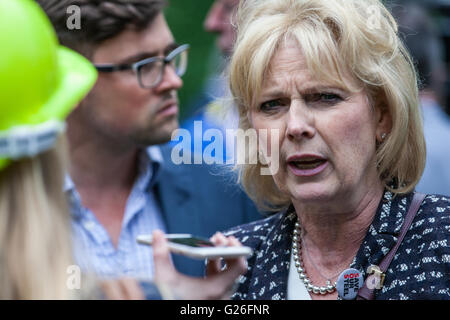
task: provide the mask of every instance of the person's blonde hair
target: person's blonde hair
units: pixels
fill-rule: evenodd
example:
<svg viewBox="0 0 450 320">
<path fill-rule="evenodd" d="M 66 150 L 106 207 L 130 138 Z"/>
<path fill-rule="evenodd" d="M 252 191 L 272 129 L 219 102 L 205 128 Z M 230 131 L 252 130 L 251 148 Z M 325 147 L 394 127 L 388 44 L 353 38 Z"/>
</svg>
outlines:
<svg viewBox="0 0 450 320">
<path fill-rule="evenodd" d="M 72 252 L 70 234 L 70 221 L 66 202 L 62 189 L 64 166 L 64 141 L 61 137 L 57 147 L 33 158 L 19 160 L 12 163 L 0 173 L 0 299 L 64 299 L 73 298 L 75 291 L 70 291 L 67 286 L 67 268 L 72 264 Z"/>
<path fill-rule="evenodd" d="M 254 100 L 259 94 L 271 61 L 278 48 L 288 40 L 296 40 L 301 48 L 310 71 L 319 80 L 342 86 L 352 91 L 365 90 L 373 107 L 385 108 L 392 116 L 392 130 L 376 151 L 378 173 L 381 180 L 387 188 L 395 193 L 406 193 L 411 191 L 418 182 L 423 172 L 425 161 L 425 144 L 419 107 L 417 79 L 413 63 L 407 51 L 397 35 L 397 24 L 387 9 L 377 0 L 246 0 L 241 2 L 236 15 L 237 38 L 229 68 L 230 89 L 239 112 L 240 128 L 245 130 L 251 128 L 247 112 L 254 104 Z M 240 182 L 248 194 L 260 208 L 278 210 L 289 205 L 291 199 L 279 190 L 271 176 L 260 175 L 262 163 L 237 165 Z M 358 85 L 358 89 L 344 80 L 348 73 Z"/>
</svg>

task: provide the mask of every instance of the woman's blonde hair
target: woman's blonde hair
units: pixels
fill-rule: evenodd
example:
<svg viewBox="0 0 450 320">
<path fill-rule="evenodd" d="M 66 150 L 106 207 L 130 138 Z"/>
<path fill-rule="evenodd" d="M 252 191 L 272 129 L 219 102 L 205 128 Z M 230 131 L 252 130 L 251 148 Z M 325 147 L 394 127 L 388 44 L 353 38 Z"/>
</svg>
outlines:
<svg viewBox="0 0 450 320">
<path fill-rule="evenodd" d="M 62 189 L 64 166 L 65 142 L 61 137 L 56 148 L 32 158 L 20 160 L 12 163 L 0 173 L 0 299 L 64 299 L 73 298 L 75 291 L 70 291 L 67 286 L 67 268 L 72 264 L 72 252 L 70 234 L 70 221 L 65 198 Z"/>
<path fill-rule="evenodd" d="M 370 103 L 375 107 L 385 108 L 392 118 L 392 129 L 382 144 L 378 146 L 376 153 L 379 177 L 386 187 L 395 193 L 407 193 L 413 189 L 421 177 L 425 162 L 425 144 L 419 106 L 417 79 L 415 69 L 410 56 L 398 36 L 396 21 L 379 0 L 242 0 L 236 15 L 237 39 L 229 68 L 230 89 L 239 112 L 240 128 L 245 130 L 251 128 L 247 112 L 254 104 L 254 100 L 259 94 L 272 58 L 279 48 L 288 40 L 296 40 L 302 49 L 309 70 L 320 80 L 339 85 L 353 91 L 358 90 L 345 81 L 345 76 L 350 74 L 361 89 L 366 90 Z M 271 176 L 260 175 L 261 163 L 237 165 L 240 181 L 248 194 L 260 208 L 278 210 L 290 204 L 289 196 L 280 192 Z M 258 150 L 249 150 L 254 153 Z"/>
</svg>

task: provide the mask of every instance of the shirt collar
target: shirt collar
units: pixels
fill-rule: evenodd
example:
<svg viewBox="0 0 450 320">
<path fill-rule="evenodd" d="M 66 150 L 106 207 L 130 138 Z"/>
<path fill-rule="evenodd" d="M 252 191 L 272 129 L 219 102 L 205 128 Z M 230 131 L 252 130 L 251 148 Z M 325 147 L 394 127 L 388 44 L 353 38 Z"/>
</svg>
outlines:
<svg viewBox="0 0 450 320">
<path fill-rule="evenodd" d="M 150 146 L 142 151 L 140 155 L 138 167 L 138 183 L 137 187 L 142 191 L 145 191 L 152 187 L 157 181 L 160 175 L 161 169 L 163 163 L 163 159 L 161 151 L 158 146 Z"/>
<path fill-rule="evenodd" d="M 155 184 L 160 176 L 163 163 L 163 157 L 159 146 L 151 146 L 142 150 L 139 157 L 138 164 L 138 175 L 133 189 L 137 188 L 141 191 L 146 191 Z M 81 200 L 71 176 L 67 173 L 64 180 L 63 190 L 69 198 L 69 203 L 71 208 L 81 207 Z M 82 210 L 71 210 L 72 215 L 75 217 L 80 217 L 82 213 Z"/>
<path fill-rule="evenodd" d="M 66 195 L 69 207 L 70 213 L 72 217 L 74 220 L 78 220 L 82 218 L 83 214 L 83 213 L 80 196 L 76 190 L 75 185 L 72 179 L 68 173 L 66 173 L 63 188 L 63 190 Z"/>
<path fill-rule="evenodd" d="M 75 189 L 75 185 L 74 185 L 73 181 L 68 173 L 66 173 L 64 180 L 63 189 L 64 193 L 66 193 L 74 190 Z"/>
</svg>

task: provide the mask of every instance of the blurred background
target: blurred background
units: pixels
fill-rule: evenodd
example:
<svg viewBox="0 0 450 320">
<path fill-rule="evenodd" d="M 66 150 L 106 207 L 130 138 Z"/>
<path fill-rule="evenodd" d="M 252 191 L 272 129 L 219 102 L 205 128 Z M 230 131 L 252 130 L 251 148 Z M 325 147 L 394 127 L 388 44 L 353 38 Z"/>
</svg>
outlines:
<svg viewBox="0 0 450 320">
<path fill-rule="evenodd" d="M 205 94 L 206 89 L 215 78 L 215 76 L 219 76 L 224 66 L 224 62 L 219 50 L 215 47 L 215 35 L 205 32 L 203 25 L 207 13 L 214 1 L 210 0 L 169 0 L 170 4 L 166 12 L 167 19 L 177 41 L 181 43 L 188 43 L 192 45 L 189 56 L 189 68 L 187 74 L 183 77 L 184 86 L 180 92 L 180 111 L 181 121 L 194 116 L 197 111 L 208 103 L 208 98 Z M 385 4 L 389 7 L 415 3 L 421 5 L 431 16 L 435 26 L 438 37 L 442 40 L 443 46 L 444 71 L 447 76 L 445 81 L 442 106 L 449 115 L 450 113 L 450 10 L 450 0 L 385 0 Z"/>
<path fill-rule="evenodd" d="M 165 12 L 167 20 L 177 42 L 182 43 L 189 43 L 191 46 L 189 54 L 189 64 L 187 73 L 183 77 L 184 87 L 179 91 L 180 105 L 180 118 L 181 122 L 185 119 L 192 116 L 196 112 L 198 108 L 204 107 L 203 103 L 209 103 L 202 98 L 204 92 L 204 88 L 209 77 L 221 72 L 222 58 L 220 52 L 215 45 L 215 35 L 205 31 L 203 25 L 207 14 L 214 1 L 212 0 L 169 0 L 169 5 Z"/>
<path fill-rule="evenodd" d="M 446 76 L 443 86 L 443 99 L 440 106 L 450 115 L 450 0 L 387 0 L 389 1 L 384 1 L 388 7 L 394 8 L 397 6 L 403 6 L 413 4 L 420 5 L 431 18 L 433 31 L 439 39 L 442 44 L 442 60 L 444 61 L 443 72 Z M 415 24 L 403 18 L 400 22 L 400 31 L 404 33 L 409 33 L 409 36 L 412 37 L 411 41 L 406 41 L 408 46 L 422 46 L 426 45 L 426 41 L 421 43 L 420 39 L 425 39 L 425 35 L 421 38 L 422 35 L 409 32 L 406 28 L 402 28 L 402 24 Z M 426 30 L 417 24 L 417 33 Z M 410 48 L 410 51 L 416 51 L 416 48 Z M 428 75 L 421 75 L 422 79 Z M 420 57 L 415 57 L 417 62 Z"/>
</svg>

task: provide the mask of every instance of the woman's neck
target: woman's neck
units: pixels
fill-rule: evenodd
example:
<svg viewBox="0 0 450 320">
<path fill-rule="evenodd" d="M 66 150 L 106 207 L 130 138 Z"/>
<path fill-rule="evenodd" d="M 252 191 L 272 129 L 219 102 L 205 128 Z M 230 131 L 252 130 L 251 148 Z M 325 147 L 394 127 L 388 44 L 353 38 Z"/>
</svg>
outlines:
<svg viewBox="0 0 450 320">
<path fill-rule="evenodd" d="M 349 208 L 346 210 L 339 209 L 333 210 L 332 206 L 325 207 L 323 204 L 313 205 L 305 205 L 298 201 L 293 201 L 302 230 L 303 236 L 303 241 L 306 242 L 309 255 L 315 258 L 315 263 L 322 266 L 326 269 L 334 269 L 338 266 L 350 263 L 358 250 L 376 213 L 377 208 L 383 194 L 383 186 L 378 187 L 380 188 L 372 189 L 361 195 L 359 199 L 355 200 L 347 206 L 338 206 L 341 208 Z M 341 204 L 345 201 L 341 199 Z"/>
</svg>

